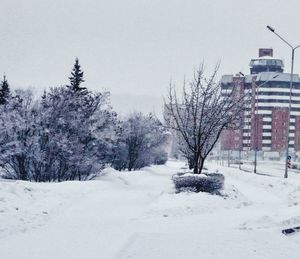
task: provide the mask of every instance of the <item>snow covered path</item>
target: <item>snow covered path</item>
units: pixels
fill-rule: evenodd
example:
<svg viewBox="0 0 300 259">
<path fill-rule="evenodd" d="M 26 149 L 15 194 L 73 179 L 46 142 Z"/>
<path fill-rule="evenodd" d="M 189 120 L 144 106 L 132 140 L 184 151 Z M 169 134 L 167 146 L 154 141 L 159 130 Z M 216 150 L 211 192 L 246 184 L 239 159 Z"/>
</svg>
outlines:
<svg viewBox="0 0 300 259">
<path fill-rule="evenodd" d="M 183 163 L 170 161 L 167 166 L 157 166 L 130 173 L 110 171 L 105 175 L 94 181 L 84 182 L 46 183 L 0 182 L 0 259 L 53 259 L 80 258 L 121 259 L 125 258 L 146 259 L 236 258 L 300 258 L 300 233 L 290 236 L 281 235 L 281 229 L 291 226 L 300 225 L 300 177 L 286 180 L 272 177 L 255 175 L 230 168 L 222 167 L 212 164 L 207 164 L 209 170 L 218 170 L 226 175 L 224 197 L 200 193 L 187 193 L 175 194 L 172 186 L 171 175 L 178 172 Z"/>
</svg>

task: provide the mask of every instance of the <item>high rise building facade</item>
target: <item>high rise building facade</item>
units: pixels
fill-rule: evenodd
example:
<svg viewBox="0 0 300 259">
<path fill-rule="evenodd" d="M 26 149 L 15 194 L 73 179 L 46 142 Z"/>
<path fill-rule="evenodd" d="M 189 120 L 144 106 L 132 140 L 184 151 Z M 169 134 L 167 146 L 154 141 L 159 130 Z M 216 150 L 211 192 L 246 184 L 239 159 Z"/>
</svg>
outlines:
<svg viewBox="0 0 300 259">
<path fill-rule="evenodd" d="M 246 75 L 240 73 L 236 75 L 223 75 L 221 81 L 221 88 L 224 93 L 233 89 L 241 94 L 247 94 L 249 97 L 249 101 L 245 110 L 241 129 L 235 130 L 225 130 L 221 137 L 221 149 L 226 150 L 250 151 L 251 150 L 263 151 L 263 153 L 276 154 L 281 155 L 286 148 L 288 125 L 288 112 L 290 93 L 290 74 L 284 72 L 284 65 L 282 60 L 273 57 L 273 49 L 259 49 L 259 57 L 250 61 L 250 74 Z M 289 132 L 290 136 L 289 147 L 292 152 L 300 151 L 300 80 L 298 75 L 294 73 L 293 80 L 293 84 Z"/>
</svg>

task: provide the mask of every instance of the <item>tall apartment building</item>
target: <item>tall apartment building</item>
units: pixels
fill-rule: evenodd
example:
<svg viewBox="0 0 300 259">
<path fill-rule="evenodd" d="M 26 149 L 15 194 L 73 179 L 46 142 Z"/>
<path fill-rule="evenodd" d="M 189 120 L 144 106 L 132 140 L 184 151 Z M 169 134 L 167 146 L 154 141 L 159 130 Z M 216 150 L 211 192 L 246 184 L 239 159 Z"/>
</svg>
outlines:
<svg viewBox="0 0 300 259">
<path fill-rule="evenodd" d="M 282 60 L 273 57 L 273 49 L 259 49 L 259 57 L 250 61 L 250 74 L 246 75 L 223 75 L 221 81 L 221 87 L 224 92 L 229 91 L 234 88 L 238 90 L 241 94 L 248 93 L 250 99 L 249 103 L 245 109 L 242 129 L 236 130 L 228 130 L 224 131 L 221 137 L 221 149 L 226 150 L 241 150 L 248 151 L 253 150 L 264 151 L 265 154 L 282 154 L 286 147 L 287 136 L 288 112 L 290 89 L 290 74 L 284 72 L 284 65 Z M 292 152 L 296 152 L 300 150 L 300 83 L 299 76 L 294 73 L 293 80 L 293 85 L 290 121 L 290 138 L 289 147 Z"/>
</svg>

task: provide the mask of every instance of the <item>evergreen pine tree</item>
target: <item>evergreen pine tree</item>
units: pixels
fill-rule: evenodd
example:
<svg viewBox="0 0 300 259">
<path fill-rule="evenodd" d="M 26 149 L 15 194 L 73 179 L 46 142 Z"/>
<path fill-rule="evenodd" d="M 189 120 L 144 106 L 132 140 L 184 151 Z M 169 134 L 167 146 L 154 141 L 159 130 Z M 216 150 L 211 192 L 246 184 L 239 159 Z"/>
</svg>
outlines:
<svg viewBox="0 0 300 259">
<path fill-rule="evenodd" d="M 84 72 L 82 71 L 81 70 L 81 66 L 80 66 L 78 58 L 76 58 L 75 61 L 75 63 L 71 73 L 71 77 L 69 77 L 70 83 L 69 88 L 76 92 L 86 90 L 86 89 L 87 88 L 79 86 L 86 80 L 84 80 L 83 77 Z"/>
<path fill-rule="evenodd" d="M 44 89 L 43 95 L 41 97 L 41 103 L 43 107 L 46 107 L 47 95 L 46 89 L 45 91 Z"/>
<path fill-rule="evenodd" d="M 45 89 L 44 90 L 43 94 L 41 98 L 43 99 L 41 100 L 45 100 L 47 96 L 47 93 Z"/>
<path fill-rule="evenodd" d="M 0 85 L 0 105 L 2 105 L 6 103 L 10 95 L 10 90 L 8 82 L 5 75 L 3 76 L 3 80 Z"/>
</svg>

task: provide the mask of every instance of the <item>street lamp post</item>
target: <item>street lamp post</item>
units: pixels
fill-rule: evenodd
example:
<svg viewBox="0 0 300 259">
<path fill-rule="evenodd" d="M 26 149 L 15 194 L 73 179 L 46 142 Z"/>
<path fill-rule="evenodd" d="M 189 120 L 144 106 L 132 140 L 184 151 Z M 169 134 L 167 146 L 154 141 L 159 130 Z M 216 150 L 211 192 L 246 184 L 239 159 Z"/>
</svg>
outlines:
<svg viewBox="0 0 300 259">
<path fill-rule="evenodd" d="M 300 45 L 294 47 L 277 33 L 276 34 L 275 29 L 268 25 L 267 28 L 269 30 L 273 33 L 290 47 L 292 51 L 291 65 L 290 82 L 290 90 L 289 99 L 288 114 L 287 131 L 286 148 L 286 152 L 285 169 L 284 178 L 288 178 L 288 167 L 287 160 L 289 156 L 289 136 L 290 122 L 291 104 L 292 95 L 293 83 L 293 77 L 294 59 L 294 53 L 296 49 L 300 47 Z"/>
<path fill-rule="evenodd" d="M 257 160 L 258 142 L 258 94 L 259 86 L 257 85 L 255 84 L 255 95 L 254 112 L 254 121 L 255 125 L 254 140 L 254 172 L 256 175 L 257 171 Z M 266 81 L 264 84 L 266 84 L 268 82 Z M 259 85 L 262 86 L 263 84 L 262 85 Z"/>
</svg>

